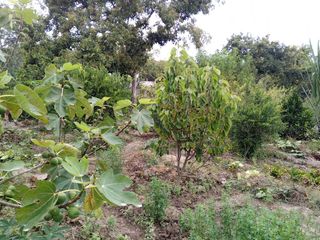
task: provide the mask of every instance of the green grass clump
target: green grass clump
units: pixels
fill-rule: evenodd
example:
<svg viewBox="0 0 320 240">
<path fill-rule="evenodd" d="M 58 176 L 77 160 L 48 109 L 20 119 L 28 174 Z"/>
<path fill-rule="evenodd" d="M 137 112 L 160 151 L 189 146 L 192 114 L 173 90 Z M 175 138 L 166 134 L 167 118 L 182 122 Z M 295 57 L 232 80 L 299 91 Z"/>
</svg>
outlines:
<svg viewBox="0 0 320 240">
<path fill-rule="evenodd" d="M 146 195 L 146 200 L 144 205 L 144 209 L 147 216 L 156 222 L 161 222 L 165 217 L 165 211 L 169 204 L 169 199 L 170 191 L 168 185 L 164 182 L 155 178 L 154 177 L 150 183 L 150 189 L 147 196 Z"/>
<path fill-rule="evenodd" d="M 194 210 L 188 209 L 180 216 L 180 227 L 183 233 L 187 233 L 190 240 L 246 240 L 250 239 L 255 240 L 289 240 L 293 239 L 298 240 L 304 240 L 315 239 L 307 235 L 302 226 L 306 224 L 296 213 L 279 211 L 274 211 L 264 208 L 258 208 L 248 205 L 239 209 L 232 207 L 228 203 L 224 203 L 221 211 L 217 211 L 212 203 L 205 205 L 198 205 Z"/>
</svg>

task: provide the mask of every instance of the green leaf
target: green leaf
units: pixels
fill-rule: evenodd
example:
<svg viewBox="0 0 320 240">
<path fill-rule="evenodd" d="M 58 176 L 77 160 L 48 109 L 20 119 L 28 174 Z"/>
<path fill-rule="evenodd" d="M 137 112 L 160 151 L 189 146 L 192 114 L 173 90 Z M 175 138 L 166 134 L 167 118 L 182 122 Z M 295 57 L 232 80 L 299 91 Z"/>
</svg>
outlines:
<svg viewBox="0 0 320 240">
<path fill-rule="evenodd" d="M 65 117 L 66 115 L 67 107 L 76 103 L 76 100 L 74 92 L 70 89 L 63 88 L 59 87 L 55 86 L 57 87 L 52 87 L 48 95 L 46 96 L 45 101 L 49 103 L 54 103 L 54 107 L 56 112 L 57 112 L 60 117 Z"/>
<path fill-rule="evenodd" d="M 141 204 L 137 197 L 135 193 L 126 191 L 123 191 L 124 189 L 129 187 L 132 183 L 132 181 L 126 176 L 118 174 L 114 174 L 112 170 L 109 170 L 101 175 L 97 180 L 96 182 L 96 186 L 100 193 L 105 197 L 107 201 L 119 206 L 125 206 L 129 204 L 131 204 L 138 207 L 141 207 Z"/>
<path fill-rule="evenodd" d="M 13 161 L 9 161 L 2 163 L 0 163 L 0 171 L 3 171 L 10 172 L 18 170 L 24 168 L 25 164 L 23 161 L 15 160 Z"/>
<path fill-rule="evenodd" d="M 43 101 L 35 91 L 34 91 L 30 88 L 24 85 L 20 84 L 19 84 L 15 86 L 14 91 L 17 101 L 18 104 L 22 109 L 33 117 L 40 120 L 45 123 L 49 123 L 46 115 L 47 114 L 47 110 L 45 105 Z"/>
<path fill-rule="evenodd" d="M 97 106 L 98 107 L 102 107 L 100 108 L 104 107 L 104 103 L 110 99 L 110 97 L 104 97 L 101 99 L 94 97 L 93 97 L 89 99 L 89 101 L 92 105 L 93 107 Z"/>
<path fill-rule="evenodd" d="M 43 80 L 44 82 L 44 84 L 57 84 L 64 78 L 64 74 L 60 72 L 59 71 L 54 64 L 52 64 L 47 67 L 46 66 L 45 72 L 45 76 Z"/>
<path fill-rule="evenodd" d="M 114 106 L 114 110 L 118 110 L 128 107 L 132 105 L 132 102 L 131 101 L 127 99 L 128 100 L 119 100 Z"/>
<path fill-rule="evenodd" d="M 63 158 L 68 157 L 77 157 L 80 153 L 80 151 L 78 149 L 71 145 L 66 143 L 58 143 L 54 146 L 53 150 L 58 156 Z"/>
<path fill-rule="evenodd" d="M 82 69 L 82 65 L 80 64 L 73 64 L 69 62 L 67 63 L 65 63 L 62 68 L 63 71 L 67 71 L 80 70 Z"/>
<path fill-rule="evenodd" d="M 16 97 L 13 95 L 0 95 L 0 106 L 2 106 L 9 111 L 13 119 L 18 119 L 22 112 L 22 111 L 19 105 L 18 105 Z"/>
<path fill-rule="evenodd" d="M 35 189 L 30 190 L 23 196 L 22 201 L 23 207 L 16 210 L 16 218 L 19 224 L 23 224 L 28 230 L 34 226 L 44 218 L 47 214 L 54 206 L 58 198 L 57 194 L 55 194 L 56 189 L 55 185 L 51 182 L 47 181 L 38 181 Z"/>
<path fill-rule="evenodd" d="M 86 124 L 85 122 L 81 122 L 81 123 L 76 122 L 74 123 L 77 127 L 78 128 L 83 131 L 86 132 L 90 132 L 91 131 L 91 127 Z"/>
<path fill-rule="evenodd" d="M 6 87 L 5 85 L 11 81 L 12 77 L 12 76 L 9 75 L 7 71 L 3 71 L 5 72 L 1 72 L 0 75 L 0 89 L 2 89 Z M 0 52 L 0 59 L 1 57 L 1 50 Z"/>
<path fill-rule="evenodd" d="M 120 145 L 122 144 L 122 140 L 120 138 L 110 131 L 108 132 L 104 132 L 106 133 L 101 134 L 102 139 L 110 145 Z"/>
<path fill-rule="evenodd" d="M 55 136 L 59 136 L 60 134 L 60 124 L 61 124 L 59 116 L 55 114 L 49 113 L 48 115 L 49 123 L 45 126 L 47 130 L 53 130 Z"/>
<path fill-rule="evenodd" d="M 87 158 L 83 158 L 79 161 L 76 157 L 67 157 L 63 160 L 62 165 L 66 171 L 73 175 L 73 176 L 80 177 L 84 176 L 87 172 L 88 171 L 89 161 Z"/>
<path fill-rule="evenodd" d="M 156 100 L 155 99 L 145 98 L 141 98 L 140 100 L 139 98 L 139 103 L 142 105 L 149 105 L 156 104 Z"/>
<path fill-rule="evenodd" d="M 38 16 L 37 15 L 33 9 L 27 8 L 28 9 L 23 9 L 19 12 L 21 16 L 23 21 L 29 25 L 32 25 L 34 19 L 35 20 L 36 20 Z"/>
<path fill-rule="evenodd" d="M 45 140 L 31 139 L 31 140 L 35 145 L 45 148 L 53 149 L 54 145 L 55 147 L 55 142 L 52 140 Z"/>
<path fill-rule="evenodd" d="M 136 109 L 132 112 L 131 119 L 132 123 L 137 124 L 137 128 L 140 133 L 144 132 L 144 129 L 147 128 L 147 129 L 153 126 L 154 126 L 154 121 L 151 115 L 151 112 L 145 109 L 143 109 L 140 111 Z"/>
<path fill-rule="evenodd" d="M 76 98 L 75 113 L 78 118 L 82 118 L 85 114 L 87 118 L 93 115 L 93 108 L 87 98 L 85 96 L 88 94 L 84 91 L 79 89 L 75 92 Z"/>
</svg>

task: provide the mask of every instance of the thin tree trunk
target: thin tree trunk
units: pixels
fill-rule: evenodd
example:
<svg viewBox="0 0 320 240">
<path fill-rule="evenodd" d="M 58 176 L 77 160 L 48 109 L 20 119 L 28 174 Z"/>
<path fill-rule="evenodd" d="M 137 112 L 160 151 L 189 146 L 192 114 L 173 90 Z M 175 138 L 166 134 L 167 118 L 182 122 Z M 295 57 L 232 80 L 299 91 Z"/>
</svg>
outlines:
<svg viewBox="0 0 320 240">
<path fill-rule="evenodd" d="M 132 94 L 131 99 L 132 103 L 136 103 L 137 101 L 137 91 L 139 83 L 139 73 L 135 73 L 133 79 L 131 86 L 131 92 Z"/>
<path fill-rule="evenodd" d="M 177 153 L 176 152 L 177 156 L 176 155 L 177 159 L 177 172 L 180 172 L 181 169 L 180 168 L 181 154 L 181 148 L 180 143 L 177 143 L 176 149 Z"/>
</svg>

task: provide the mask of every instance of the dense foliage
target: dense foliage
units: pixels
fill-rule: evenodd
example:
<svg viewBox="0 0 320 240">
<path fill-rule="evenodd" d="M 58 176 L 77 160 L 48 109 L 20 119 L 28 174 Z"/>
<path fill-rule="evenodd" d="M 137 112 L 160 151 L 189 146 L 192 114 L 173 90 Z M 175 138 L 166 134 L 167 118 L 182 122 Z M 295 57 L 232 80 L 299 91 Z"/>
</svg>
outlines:
<svg viewBox="0 0 320 240">
<path fill-rule="evenodd" d="M 256 81 L 262 81 L 267 82 L 269 86 L 279 86 L 290 87 L 299 86 L 302 91 L 303 81 L 307 76 L 309 68 L 309 60 L 308 56 L 310 51 L 309 47 L 303 47 L 287 46 L 276 41 L 271 41 L 268 36 L 261 38 L 254 38 L 249 35 L 239 34 L 241 35 L 233 35 L 229 40 L 225 47 L 228 52 L 235 50 L 237 50 L 242 58 L 246 58 L 247 56 L 251 56 L 255 67 L 257 71 L 257 77 Z"/>
<path fill-rule="evenodd" d="M 204 153 L 215 154 L 220 153 L 224 150 L 226 140 L 231 126 L 231 118 L 236 107 L 236 98 L 230 91 L 228 83 L 221 79 L 219 70 L 214 67 L 199 67 L 193 59 L 189 57 L 185 51 L 181 51 L 181 55 L 178 57 L 174 49 L 169 61 L 169 65 L 157 90 L 157 98 L 158 104 L 156 109 L 159 120 L 159 124 L 157 130 L 162 141 L 174 141 L 177 153 L 177 168 L 180 169 L 182 158 L 182 151 L 186 154 L 182 168 L 184 168 L 189 160 L 194 156 L 199 160 Z"/>
<path fill-rule="evenodd" d="M 266 89 L 261 86 L 248 84 L 245 89 L 236 114 L 233 121 L 232 136 L 234 142 L 238 150 L 245 158 L 252 158 L 257 149 L 261 147 L 262 144 L 280 131 L 282 127 L 281 116 L 281 111 L 280 107 L 277 103 L 266 91 Z"/>
<path fill-rule="evenodd" d="M 283 103 L 282 110 L 282 120 L 285 125 L 285 127 L 282 133 L 285 137 L 290 137 L 298 139 L 307 139 L 308 133 L 310 134 L 314 125 L 313 123 L 312 114 L 310 110 L 303 106 L 303 101 L 297 92 L 298 91 L 293 91 L 290 95 L 288 99 Z"/>
<path fill-rule="evenodd" d="M 255 240 L 278 239 L 291 239 L 304 240 L 313 239 L 312 236 L 308 236 L 304 231 L 304 224 L 307 224 L 299 217 L 292 213 L 288 214 L 288 213 L 278 211 L 274 212 L 268 209 L 260 208 L 257 209 L 249 205 L 238 209 L 225 203 L 220 213 L 214 206 L 214 204 L 209 203 L 209 205 L 198 205 L 194 210 L 188 209 L 181 215 L 180 221 L 180 225 L 183 231 L 188 233 L 190 240 L 195 240 L 199 239 L 206 240 L 216 239 L 227 240 L 233 239 L 240 240 L 255 239 Z M 216 224 L 217 218 L 220 217 L 220 224 Z"/>
</svg>

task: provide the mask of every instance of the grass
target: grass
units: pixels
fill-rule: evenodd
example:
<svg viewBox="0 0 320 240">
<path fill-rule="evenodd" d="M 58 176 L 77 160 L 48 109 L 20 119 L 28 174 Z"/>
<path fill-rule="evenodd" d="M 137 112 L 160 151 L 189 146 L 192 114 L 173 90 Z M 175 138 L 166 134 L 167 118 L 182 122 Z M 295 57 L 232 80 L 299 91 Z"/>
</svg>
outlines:
<svg viewBox="0 0 320 240">
<path fill-rule="evenodd" d="M 319 239 L 311 236 L 311 231 L 312 227 L 297 214 L 293 212 L 273 211 L 266 208 L 257 208 L 250 205 L 249 204 L 239 209 L 232 207 L 226 200 L 223 204 L 221 211 L 217 209 L 212 201 L 208 204 L 199 204 L 194 210 L 188 209 L 180 216 L 180 225 L 182 233 L 186 234 L 189 240 L 246 240 L 250 239 L 259 240 L 289 240 L 293 239 L 298 240 L 304 240 Z"/>
</svg>

